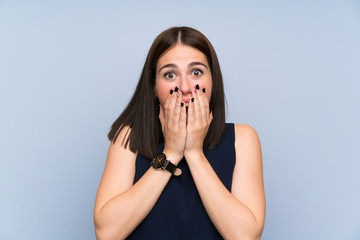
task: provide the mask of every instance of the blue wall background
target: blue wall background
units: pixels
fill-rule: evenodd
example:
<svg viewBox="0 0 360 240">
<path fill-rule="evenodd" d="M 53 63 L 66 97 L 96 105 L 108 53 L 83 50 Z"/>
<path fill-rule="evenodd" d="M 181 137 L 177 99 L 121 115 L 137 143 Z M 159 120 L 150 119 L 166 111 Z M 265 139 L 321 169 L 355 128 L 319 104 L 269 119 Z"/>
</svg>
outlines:
<svg viewBox="0 0 360 240">
<path fill-rule="evenodd" d="M 215 1 L 128 1 L 0 1 L 0 161 L 0 239 L 95 239 L 92 216 L 95 195 L 105 162 L 108 144 L 106 136 L 110 126 L 129 101 L 136 84 L 148 50 L 153 40 L 160 32 L 173 25 L 185 25 L 197 28 L 209 38 L 217 51 L 223 72 L 229 112 L 227 121 L 250 124 L 258 131 L 262 144 L 267 205 L 266 223 L 262 239 L 360 239 L 360 166 L 359 141 L 360 131 L 359 94 L 360 66 L 360 1 L 333 1 Z"/>
</svg>

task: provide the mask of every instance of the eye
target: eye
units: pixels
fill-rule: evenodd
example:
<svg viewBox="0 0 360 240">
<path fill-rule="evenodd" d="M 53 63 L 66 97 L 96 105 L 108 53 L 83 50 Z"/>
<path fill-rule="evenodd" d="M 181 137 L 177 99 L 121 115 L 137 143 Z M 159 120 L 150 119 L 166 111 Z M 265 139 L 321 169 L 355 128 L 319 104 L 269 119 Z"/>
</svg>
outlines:
<svg viewBox="0 0 360 240">
<path fill-rule="evenodd" d="M 171 79 L 175 77 L 175 74 L 172 72 L 166 72 L 164 75 L 165 78 L 167 79 Z"/>
<path fill-rule="evenodd" d="M 202 75 L 203 71 L 199 69 L 195 69 L 194 71 L 193 69 L 192 75 L 195 75 L 193 76 L 198 77 Z"/>
</svg>

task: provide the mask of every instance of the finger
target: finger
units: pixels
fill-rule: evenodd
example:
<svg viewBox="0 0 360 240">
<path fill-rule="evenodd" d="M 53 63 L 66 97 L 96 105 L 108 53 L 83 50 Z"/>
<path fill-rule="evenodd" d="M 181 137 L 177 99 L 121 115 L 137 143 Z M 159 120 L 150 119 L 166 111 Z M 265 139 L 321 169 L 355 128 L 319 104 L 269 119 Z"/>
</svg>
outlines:
<svg viewBox="0 0 360 240">
<path fill-rule="evenodd" d="M 165 121 L 165 117 L 163 107 L 162 109 L 161 105 L 159 105 L 160 109 L 159 114 L 159 118 L 162 128 L 164 127 Z"/>
<path fill-rule="evenodd" d="M 190 101 L 189 100 L 188 107 L 187 118 L 188 122 L 187 124 L 191 126 L 193 124 L 194 120 L 194 98 L 193 95 Z"/>
<path fill-rule="evenodd" d="M 179 123 L 178 124 L 179 129 L 184 130 L 185 130 L 186 126 L 186 107 L 184 103 L 182 101 L 180 109 Z"/>
<path fill-rule="evenodd" d="M 199 86 L 197 84 L 197 87 L 193 90 L 192 95 L 194 99 L 193 106 L 194 118 L 194 122 L 197 123 L 201 120 L 201 109 L 199 100 L 199 96 L 200 90 L 198 90 Z"/>
<path fill-rule="evenodd" d="M 165 105 L 165 121 L 168 125 L 171 124 L 172 124 L 173 112 L 175 107 L 176 97 L 176 93 L 173 91 L 171 91 L 172 89 L 170 90 L 170 94 L 167 99 Z M 167 126 L 170 127 L 172 126 Z"/>
<path fill-rule="evenodd" d="M 201 116 L 203 121 L 207 121 L 205 122 L 208 123 L 209 115 L 209 103 L 207 97 L 205 93 L 206 92 L 205 88 L 202 88 L 201 93 L 200 91 L 198 95 L 199 97 L 199 101 L 201 108 Z"/>
<path fill-rule="evenodd" d="M 175 105 L 173 113 L 172 122 L 174 127 L 176 126 L 177 128 L 179 121 L 180 113 L 181 109 L 181 105 L 183 105 L 185 104 L 181 102 L 182 98 L 182 92 L 178 91 L 176 94 L 176 98 Z"/>
</svg>

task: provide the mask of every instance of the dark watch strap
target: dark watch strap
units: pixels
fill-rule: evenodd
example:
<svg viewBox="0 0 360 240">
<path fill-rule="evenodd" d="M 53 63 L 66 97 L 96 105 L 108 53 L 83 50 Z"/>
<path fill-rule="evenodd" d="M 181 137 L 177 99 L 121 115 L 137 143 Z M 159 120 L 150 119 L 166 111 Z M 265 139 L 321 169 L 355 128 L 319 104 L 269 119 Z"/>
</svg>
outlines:
<svg viewBox="0 0 360 240">
<path fill-rule="evenodd" d="M 158 153 L 153 159 L 151 163 L 152 166 L 156 169 L 161 169 L 166 170 L 172 173 L 173 175 L 178 176 L 182 174 L 182 173 L 181 169 L 178 168 L 172 163 L 170 161 L 166 156 L 164 153 Z"/>
<path fill-rule="evenodd" d="M 165 167 L 166 170 L 170 171 L 173 175 L 178 176 L 182 174 L 182 173 L 181 169 L 177 168 L 176 165 L 175 165 L 168 160 L 167 161 L 167 165 Z"/>
</svg>

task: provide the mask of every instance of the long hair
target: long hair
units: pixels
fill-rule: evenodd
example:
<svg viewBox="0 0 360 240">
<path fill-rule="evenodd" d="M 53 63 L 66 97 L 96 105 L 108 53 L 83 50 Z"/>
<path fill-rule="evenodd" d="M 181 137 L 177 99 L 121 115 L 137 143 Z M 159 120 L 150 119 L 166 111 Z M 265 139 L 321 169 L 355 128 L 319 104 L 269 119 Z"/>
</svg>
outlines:
<svg viewBox="0 0 360 240">
<path fill-rule="evenodd" d="M 127 125 L 130 131 L 122 140 L 126 149 L 129 145 L 132 152 L 137 152 L 149 158 L 153 157 L 157 147 L 163 140 L 163 136 L 159 119 L 159 102 L 157 98 L 154 98 L 154 91 L 156 76 L 156 65 L 161 55 L 171 47 L 179 43 L 190 46 L 199 50 L 206 56 L 210 68 L 212 79 L 212 89 L 210 103 L 210 110 L 213 114 L 213 119 L 204 142 L 204 148 L 211 149 L 215 147 L 220 141 L 225 129 L 225 101 L 222 74 L 216 53 L 213 47 L 207 38 L 201 32 L 189 27 L 172 27 L 161 33 L 154 41 L 149 51 L 138 83 L 134 93 L 129 103 L 123 112 L 114 122 L 108 135 L 109 140 L 115 143 L 121 130 Z"/>
</svg>

